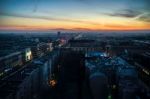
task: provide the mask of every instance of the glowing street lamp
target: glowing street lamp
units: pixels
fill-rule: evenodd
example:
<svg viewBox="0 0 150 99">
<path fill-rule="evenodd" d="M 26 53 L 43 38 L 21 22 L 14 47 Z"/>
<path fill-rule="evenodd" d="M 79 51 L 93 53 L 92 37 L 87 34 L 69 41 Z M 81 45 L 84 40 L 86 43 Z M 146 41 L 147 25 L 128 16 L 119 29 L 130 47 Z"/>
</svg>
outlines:
<svg viewBox="0 0 150 99">
<path fill-rule="evenodd" d="M 49 85 L 52 87 L 55 87 L 57 83 L 57 81 L 53 79 L 49 81 Z"/>
</svg>

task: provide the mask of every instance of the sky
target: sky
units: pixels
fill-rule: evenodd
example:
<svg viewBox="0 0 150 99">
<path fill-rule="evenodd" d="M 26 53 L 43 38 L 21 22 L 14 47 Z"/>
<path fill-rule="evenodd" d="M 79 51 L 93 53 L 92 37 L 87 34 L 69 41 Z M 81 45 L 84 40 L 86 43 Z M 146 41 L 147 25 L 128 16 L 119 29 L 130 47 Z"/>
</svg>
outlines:
<svg viewBox="0 0 150 99">
<path fill-rule="evenodd" d="M 95 31 L 110 30 L 108 31 L 114 30 L 118 31 L 123 30 L 137 30 L 135 31 L 142 30 L 150 30 L 150 0 L 0 0 L 0 31 L 33 31 L 56 31 L 60 30 L 79 31 Z"/>
</svg>

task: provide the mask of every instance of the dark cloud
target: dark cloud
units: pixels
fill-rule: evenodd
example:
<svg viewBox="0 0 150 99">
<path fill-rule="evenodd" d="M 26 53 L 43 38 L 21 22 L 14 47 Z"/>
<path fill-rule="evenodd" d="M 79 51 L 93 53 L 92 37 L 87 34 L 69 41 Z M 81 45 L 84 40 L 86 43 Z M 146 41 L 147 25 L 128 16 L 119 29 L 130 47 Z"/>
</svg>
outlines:
<svg viewBox="0 0 150 99">
<path fill-rule="evenodd" d="M 124 9 L 126 10 L 119 10 L 118 12 L 112 13 L 105 13 L 106 15 L 113 16 L 120 17 L 133 18 L 141 14 L 141 12 L 139 11 L 137 11 L 129 9 Z"/>
<path fill-rule="evenodd" d="M 150 9 L 149 11 L 147 7 L 147 10 L 145 6 L 145 9 L 136 10 L 134 9 L 130 9 L 118 10 L 117 12 L 111 13 L 104 13 L 105 15 L 117 17 L 132 18 L 136 20 L 142 21 L 145 22 L 150 23 L 150 11 L 149 13 Z"/>
<path fill-rule="evenodd" d="M 36 12 L 38 8 L 38 6 L 39 0 L 35 0 L 35 2 L 33 12 Z"/>
<path fill-rule="evenodd" d="M 136 19 L 139 19 L 137 20 L 148 22 L 149 24 L 150 20 L 150 13 L 146 13 L 148 14 L 144 14 Z"/>
<path fill-rule="evenodd" d="M 70 22 L 81 23 L 86 24 L 97 25 L 101 25 L 101 24 L 94 22 L 85 21 L 79 20 L 68 19 L 62 18 L 58 18 L 50 16 L 46 16 L 32 15 L 24 15 L 16 13 L 10 13 L 4 12 L 0 12 L 0 15 L 7 16 L 20 17 L 24 18 L 28 18 L 39 19 L 53 21 L 61 21 Z"/>
</svg>

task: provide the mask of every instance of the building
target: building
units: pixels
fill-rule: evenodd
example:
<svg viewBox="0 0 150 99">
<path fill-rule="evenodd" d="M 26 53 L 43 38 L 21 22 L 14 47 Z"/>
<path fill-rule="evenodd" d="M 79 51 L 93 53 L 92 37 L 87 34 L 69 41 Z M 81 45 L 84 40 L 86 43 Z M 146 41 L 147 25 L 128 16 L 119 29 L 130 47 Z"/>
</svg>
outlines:
<svg viewBox="0 0 150 99">
<path fill-rule="evenodd" d="M 31 61 L 33 57 L 32 55 L 31 48 L 27 48 L 22 52 L 23 54 L 24 59 L 23 57 L 24 60 L 22 61 L 26 62 Z"/>
<path fill-rule="evenodd" d="M 51 70 L 53 69 L 55 64 L 54 62 L 57 60 L 59 54 L 56 50 L 56 52 L 53 52 L 36 60 L 29 64 L 25 67 L 19 70 L 13 75 L 7 78 L 0 81 L 0 99 L 37 99 L 41 93 L 50 88 L 49 85 L 50 76 L 53 74 L 51 73 L 55 70 Z"/>
<path fill-rule="evenodd" d="M 42 56 L 48 52 L 52 51 L 53 50 L 52 43 L 47 43 L 41 42 L 43 43 L 37 43 L 32 46 L 31 47 L 32 55 L 33 53 L 33 58 L 41 57 Z"/>
<path fill-rule="evenodd" d="M 17 51 L 17 52 L 12 53 L 8 55 L 1 57 L 0 58 L 0 78 L 7 74 L 8 72 L 9 74 L 9 70 L 10 71 L 14 68 L 19 67 L 17 66 L 22 66 L 23 62 L 22 56 L 22 52 L 21 51 Z"/>
<path fill-rule="evenodd" d="M 89 77 L 89 83 L 91 90 L 92 96 L 93 94 L 93 99 L 107 99 L 108 93 L 108 77 L 109 76 L 105 75 L 106 74 L 102 72 L 101 67 L 103 67 L 103 65 L 99 64 L 102 62 L 102 58 L 103 58 L 107 57 L 106 53 L 94 51 L 90 51 L 92 52 L 87 52 L 85 55 L 85 60 L 86 58 L 85 62 L 86 72 Z"/>
<path fill-rule="evenodd" d="M 67 46 L 63 48 L 68 48 L 74 51 L 81 51 L 85 52 L 92 51 L 101 51 L 104 49 L 100 46 L 102 45 L 94 40 L 82 39 L 78 39 L 80 40 L 69 40 L 68 42 L 68 46 Z"/>
<path fill-rule="evenodd" d="M 93 99 L 107 99 L 108 91 L 108 86 L 107 88 L 108 83 L 107 76 L 104 74 L 100 72 L 95 72 L 91 74 L 89 78 L 91 80 L 89 81 L 91 90 L 93 97 Z"/>
</svg>

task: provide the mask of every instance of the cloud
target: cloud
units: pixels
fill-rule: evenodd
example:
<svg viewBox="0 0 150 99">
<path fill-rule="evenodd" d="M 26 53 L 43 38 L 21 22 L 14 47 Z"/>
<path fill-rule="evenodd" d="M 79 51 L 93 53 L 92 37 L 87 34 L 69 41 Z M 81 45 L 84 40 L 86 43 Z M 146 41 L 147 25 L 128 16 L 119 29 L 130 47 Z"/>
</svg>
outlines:
<svg viewBox="0 0 150 99">
<path fill-rule="evenodd" d="M 130 10 L 132 9 L 123 9 L 125 10 L 120 10 L 116 12 L 112 13 L 104 13 L 105 15 L 117 17 L 132 18 L 130 19 L 137 20 L 147 22 L 149 23 L 150 21 L 150 13 L 146 10 L 144 8 L 144 11 L 140 10 L 138 11 L 134 9 Z"/>
<path fill-rule="evenodd" d="M 148 14 L 144 14 L 137 18 L 138 20 L 150 23 L 150 13 L 146 13 Z"/>
<path fill-rule="evenodd" d="M 0 15 L 7 16 L 20 17 L 24 18 L 28 18 L 39 19 L 51 21 L 61 21 L 70 22 L 81 23 L 85 24 L 98 25 L 102 25 L 100 23 L 87 21 L 80 20 L 68 19 L 62 18 L 58 18 L 50 16 L 46 16 L 36 15 L 26 15 L 15 13 L 14 13 L 0 12 Z"/>
<path fill-rule="evenodd" d="M 109 13 L 105 13 L 105 15 L 118 17 L 122 17 L 129 18 L 133 18 L 141 14 L 141 12 L 139 11 L 129 9 L 126 9 L 122 10 L 117 11 L 119 12 Z"/>
<path fill-rule="evenodd" d="M 38 10 L 38 6 L 39 0 L 35 0 L 34 3 L 35 3 L 34 6 L 33 12 L 36 12 Z"/>
</svg>

